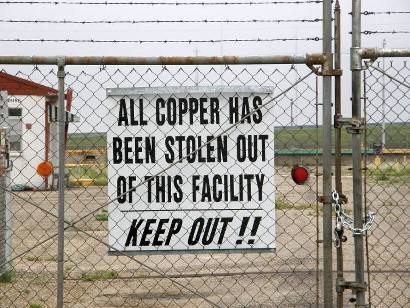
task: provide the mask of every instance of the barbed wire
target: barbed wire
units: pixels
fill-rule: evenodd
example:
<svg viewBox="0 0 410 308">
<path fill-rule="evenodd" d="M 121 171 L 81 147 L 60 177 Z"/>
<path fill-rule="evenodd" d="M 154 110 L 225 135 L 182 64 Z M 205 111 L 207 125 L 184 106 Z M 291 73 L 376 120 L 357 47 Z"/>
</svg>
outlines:
<svg viewBox="0 0 410 308">
<path fill-rule="evenodd" d="M 189 43 L 187 44 L 196 43 L 216 43 L 229 42 L 233 43 L 244 42 L 266 42 L 289 41 L 321 41 L 322 39 L 318 37 L 308 37 L 304 38 L 268 38 L 246 39 L 226 39 L 204 40 L 144 40 L 109 40 L 87 39 L 22 39 L 18 38 L 14 39 L 0 39 L 0 42 L 52 42 L 58 43 L 62 42 L 69 43 L 136 43 L 140 44 L 151 43 Z"/>
<path fill-rule="evenodd" d="M 365 12 L 361 12 L 361 14 L 366 16 L 371 15 L 385 15 L 402 14 L 410 14 L 410 11 L 363 11 Z"/>
<path fill-rule="evenodd" d="M 134 2 L 130 1 L 126 2 L 99 1 L 35 1 L 0 1 L 0 4 L 33 4 L 56 5 L 146 5 L 153 6 L 157 5 L 180 6 L 194 6 L 196 5 L 201 6 L 232 5 L 267 5 L 290 4 L 294 5 L 303 4 L 319 4 L 323 2 L 322 0 L 298 0 L 296 1 L 236 1 L 232 2 L 222 1 L 200 2 Z"/>
<path fill-rule="evenodd" d="M 322 19 L 317 18 L 315 19 L 259 19 L 227 20 L 213 20 L 209 19 L 193 20 L 185 20 L 181 19 L 177 20 L 91 20 L 26 20 L 4 19 L 0 19 L 0 23 L 34 23 L 39 24 L 43 23 L 60 24 L 128 24 L 167 23 L 298 23 L 296 22 L 305 23 L 314 23 L 322 21 Z"/>
<path fill-rule="evenodd" d="M 365 35 L 382 34 L 410 34 L 410 31 L 395 30 L 387 31 L 376 31 L 367 30 L 360 32 Z"/>
</svg>

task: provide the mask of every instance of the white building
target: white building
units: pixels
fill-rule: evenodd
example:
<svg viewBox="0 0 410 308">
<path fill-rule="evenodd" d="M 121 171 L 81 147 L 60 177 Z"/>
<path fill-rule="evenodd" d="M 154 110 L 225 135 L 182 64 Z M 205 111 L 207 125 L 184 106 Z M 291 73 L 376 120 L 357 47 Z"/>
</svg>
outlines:
<svg viewBox="0 0 410 308">
<path fill-rule="evenodd" d="M 58 90 L 1 72 L 0 71 L 0 90 L 5 98 L 4 100 L 7 110 L 4 110 L 5 118 L 0 125 L 0 127 L 8 127 L 9 131 L 10 149 L 10 159 L 13 165 L 10 176 L 11 186 L 18 184 L 35 189 L 49 189 L 52 183 L 52 177 L 58 175 L 58 122 L 55 122 L 55 113 L 57 110 Z M 45 161 L 49 161 L 53 166 L 54 171 L 52 176 L 44 178 L 37 174 L 36 169 L 39 163 Z M 70 111 L 71 105 L 72 93 L 69 89 L 65 95 L 66 99 L 66 109 Z M 68 128 L 66 123 L 66 134 Z"/>
</svg>

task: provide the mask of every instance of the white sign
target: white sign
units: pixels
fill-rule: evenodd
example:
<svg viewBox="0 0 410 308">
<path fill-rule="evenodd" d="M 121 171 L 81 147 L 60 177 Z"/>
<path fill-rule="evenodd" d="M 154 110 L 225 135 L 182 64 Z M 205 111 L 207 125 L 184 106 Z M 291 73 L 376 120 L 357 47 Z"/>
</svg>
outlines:
<svg viewBox="0 0 410 308">
<path fill-rule="evenodd" d="M 116 200 L 109 205 L 109 243 L 115 250 L 136 252 L 264 249 L 275 249 L 275 212 L 273 111 L 266 108 L 258 110 L 234 128 L 223 134 L 219 134 L 271 98 L 272 89 L 235 87 L 168 87 L 164 88 L 120 88 L 107 90 L 112 124 L 107 133 L 108 155 L 108 192 L 110 200 Z"/>
</svg>

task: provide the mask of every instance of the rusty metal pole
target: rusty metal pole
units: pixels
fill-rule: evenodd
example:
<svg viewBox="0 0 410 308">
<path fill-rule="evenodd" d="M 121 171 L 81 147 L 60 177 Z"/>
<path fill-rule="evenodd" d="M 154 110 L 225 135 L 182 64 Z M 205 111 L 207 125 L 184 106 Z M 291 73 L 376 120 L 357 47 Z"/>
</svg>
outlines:
<svg viewBox="0 0 410 308">
<path fill-rule="evenodd" d="M 352 37 L 351 60 L 352 82 L 352 122 L 361 123 L 361 83 L 362 57 L 360 56 L 361 42 L 361 0 L 352 0 Z M 363 196 L 361 140 L 361 126 L 358 129 L 352 130 L 352 151 L 353 173 L 353 206 L 354 228 L 363 229 Z M 354 291 L 356 295 L 356 307 L 367 307 L 365 297 L 366 290 L 364 276 L 364 263 L 363 234 L 358 232 L 354 237 L 355 269 L 355 283 L 357 286 Z"/>
<path fill-rule="evenodd" d="M 112 56 L 104 57 L 66 56 L 62 57 L 24 56 L 0 56 L 0 64 L 19 64 L 42 65 L 58 65 L 59 61 L 63 60 L 66 66 L 69 65 L 224 65 L 247 64 L 302 64 L 319 65 L 324 63 L 324 58 L 322 54 L 317 53 L 302 55 L 284 55 L 262 56 L 215 56 L 207 57 L 203 56 L 193 57 L 110 57 Z"/>
<path fill-rule="evenodd" d="M 9 126 L 7 119 L 7 98 L 8 94 L 4 91 L 0 91 L 0 277 L 9 273 L 11 269 L 10 258 L 11 260 L 11 212 L 9 195 L 6 189 L 9 185 L 10 174 L 8 173 L 9 167 L 9 158 L 8 135 L 8 130 L 7 126 Z"/>
<path fill-rule="evenodd" d="M 322 156 L 323 172 L 323 257 L 323 285 L 324 307 L 328 308 L 333 307 L 333 276 L 332 271 L 333 259 L 332 255 L 333 245 L 332 238 L 333 234 L 332 227 L 332 203 L 331 199 L 332 183 L 332 76 L 328 75 L 323 75 L 323 92 L 322 96 L 323 102 L 322 116 L 323 126 L 323 152 Z M 323 53 L 327 60 L 325 62 L 322 69 L 324 71 L 328 71 L 333 69 L 332 45 L 332 0 L 323 0 Z"/>
<path fill-rule="evenodd" d="M 335 5 L 334 16 L 334 32 L 335 40 L 334 38 L 335 70 L 341 70 L 341 34 L 340 32 L 341 26 L 340 5 L 338 0 L 337 0 Z M 335 188 L 339 195 L 343 195 L 342 189 L 341 166 L 341 139 L 342 127 L 338 125 L 335 128 Z M 342 117 L 341 108 L 341 76 L 336 74 L 335 79 L 335 118 Z M 339 245 L 336 249 L 337 259 L 336 263 L 337 271 L 337 280 L 343 279 L 343 245 L 341 240 Z M 343 308 L 343 297 L 344 289 L 336 287 L 337 297 L 337 308 Z"/>
<path fill-rule="evenodd" d="M 64 167 L 65 157 L 65 85 L 64 87 L 65 77 L 64 60 L 62 57 L 58 64 L 58 70 L 57 74 L 58 80 L 58 125 L 58 135 L 59 139 L 58 156 L 59 163 L 58 164 L 58 242 L 57 287 L 57 308 L 63 308 L 64 290 L 64 230 L 65 224 L 64 220 L 65 182 L 65 171 Z"/>
</svg>

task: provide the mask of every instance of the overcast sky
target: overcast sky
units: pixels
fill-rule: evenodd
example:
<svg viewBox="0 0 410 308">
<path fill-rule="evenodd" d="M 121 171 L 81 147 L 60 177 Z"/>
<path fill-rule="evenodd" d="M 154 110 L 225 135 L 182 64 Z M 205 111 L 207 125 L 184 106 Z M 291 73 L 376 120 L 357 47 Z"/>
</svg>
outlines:
<svg viewBox="0 0 410 308">
<path fill-rule="evenodd" d="M 195 39 L 268 38 L 321 37 L 321 23 L 279 23 L 213 24 L 102 24 L 93 25 L 51 24 L 19 24 L 1 23 L 2 38 L 91 39 L 165 40 L 180 39 L 184 40 Z M 288 5 L 179 6 L 112 5 L 108 6 L 66 5 L 13 5 L 1 4 L 1 19 L 28 20 L 42 20 L 46 19 L 59 20 L 150 20 L 173 19 L 200 20 L 207 19 L 313 19 L 322 17 L 322 4 Z M 0 51 L 1 55 L 54 55 L 58 54 L 79 55 L 140 55 L 144 56 L 183 55 L 211 55 L 230 54 L 234 55 L 303 53 L 321 51 L 321 42 L 218 43 L 182 44 L 94 44 L 72 43 L 23 43 L 1 42 Z M 410 15 L 363 16 L 363 30 L 410 30 Z M 379 11 L 410 10 L 410 0 L 393 0 L 385 1 L 363 0 L 363 11 Z M 388 47 L 406 47 L 410 34 L 398 34 L 394 35 L 372 35 L 363 37 L 363 46 L 381 46 L 383 38 L 387 38 Z M 350 38 L 350 20 L 351 0 L 341 0 L 343 27 L 343 51 L 348 54 Z"/>
<path fill-rule="evenodd" d="M 182 24 L 101 24 L 94 25 L 1 23 L 1 39 L 66 39 L 129 40 L 186 40 L 237 39 L 304 38 L 321 37 L 322 27 L 321 22 L 315 23 L 250 23 L 220 24 L 215 23 L 201 24 L 186 23 Z M 25 20 L 71 20 L 82 21 L 105 20 L 167 20 L 174 19 L 197 20 L 210 19 L 214 20 L 271 19 L 313 19 L 322 17 L 322 4 L 284 5 L 185 6 L 111 5 L 107 6 L 69 5 L 26 5 L 0 4 L 2 14 L 0 19 Z M 146 44 L 132 43 L 89 44 L 85 43 L 52 43 L 0 42 L 0 55 L 54 55 L 123 56 L 152 56 L 237 55 L 302 54 L 321 51 L 323 43 L 313 41 L 281 42 L 210 43 L 173 44 L 153 43 Z M 362 18 L 362 30 L 381 31 L 401 30 L 410 31 L 410 14 L 401 15 L 369 15 Z M 342 14 L 342 41 L 344 77 L 343 94 L 345 99 L 350 96 L 349 57 L 351 21 L 351 0 L 341 0 Z M 363 47 L 381 47 L 384 37 L 387 41 L 387 48 L 410 48 L 410 34 L 363 35 Z M 410 11 L 410 0 L 392 0 L 386 1 L 362 0 L 362 11 Z M 344 104 L 344 112 L 348 114 L 350 110 L 349 104 Z"/>
</svg>

